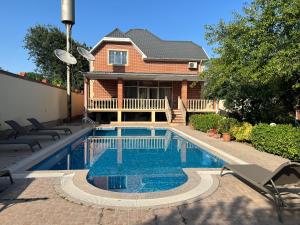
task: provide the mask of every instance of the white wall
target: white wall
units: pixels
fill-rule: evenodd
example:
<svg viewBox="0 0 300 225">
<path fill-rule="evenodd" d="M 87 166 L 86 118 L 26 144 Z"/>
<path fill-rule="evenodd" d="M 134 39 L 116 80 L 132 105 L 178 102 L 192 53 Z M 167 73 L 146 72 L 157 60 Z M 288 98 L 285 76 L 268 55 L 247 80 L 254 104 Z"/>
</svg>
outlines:
<svg viewBox="0 0 300 225">
<path fill-rule="evenodd" d="M 4 121 L 12 119 L 15 120 L 24 126 L 30 124 L 25 118 L 34 117 L 43 122 L 53 121 L 55 120 L 67 118 L 67 111 L 66 100 L 67 102 L 66 90 L 64 89 L 25 79 L 19 78 L 18 75 L 7 73 L 9 72 L 0 71 L 0 130 L 4 130 L 9 128 Z M 83 95 L 78 93 L 72 93 L 72 116 L 83 115 Z"/>
</svg>

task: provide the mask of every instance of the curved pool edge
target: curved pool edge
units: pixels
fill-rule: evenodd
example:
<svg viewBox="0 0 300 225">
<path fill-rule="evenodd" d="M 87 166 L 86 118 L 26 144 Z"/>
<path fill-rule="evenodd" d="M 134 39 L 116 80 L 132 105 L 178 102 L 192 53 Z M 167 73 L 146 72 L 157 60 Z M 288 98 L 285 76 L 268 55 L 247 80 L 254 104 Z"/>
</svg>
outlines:
<svg viewBox="0 0 300 225">
<path fill-rule="evenodd" d="M 207 197 L 216 191 L 219 185 L 219 178 L 213 174 L 208 170 L 206 174 L 203 170 L 199 173 L 193 169 L 184 169 L 184 171 L 188 177 L 188 181 L 182 185 L 170 190 L 158 192 L 140 193 L 121 193 L 108 191 L 97 188 L 92 185 L 87 181 L 86 177 L 88 170 L 75 171 L 75 173 L 62 176 L 60 180 L 60 184 L 56 185 L 56 192 L 62 197 L 72 202 L 96 207 L 113 208 L 159 208 L 169 206 L 176 206 L 193 202 Z"/>
<path fill-rule="evenodd" d="M 90 169 L 88 172 L 86 176 L 87 182 L 97 189 L 103 190 L 104 191 L 108 191 L 110 193 L 116 193 L 133 194 L 141 194 L 139 195 L 150 193 L 154 193 L 163 192 L 167 191 L 172 190 L 181 186 L 185 184 L 188 180 L 189 179 L 188 176 L 184 170 L 186 168 L 180 168 L 180 172 L 181 171 L 184 178 L 185 179 L 184 182 L 183 182 L 176 186 L 166 189 L 157 189 L 154 191 L 150 191 L 134 192 L 136 191 L 128 192 L 124 191 L 120 192 L 107 189 L 102 189 L 101 187 L 97 187 L 90 179 L 92 177 L 88 176 L 90 175 Z"/>
</svg>

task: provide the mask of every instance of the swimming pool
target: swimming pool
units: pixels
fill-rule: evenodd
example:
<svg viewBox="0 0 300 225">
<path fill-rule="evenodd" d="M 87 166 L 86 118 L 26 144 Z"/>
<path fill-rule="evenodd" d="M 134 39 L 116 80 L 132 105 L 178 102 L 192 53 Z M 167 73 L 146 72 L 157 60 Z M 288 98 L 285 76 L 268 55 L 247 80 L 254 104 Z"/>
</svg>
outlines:
<svg viewBox="0 0 300 225">
<path fill-rule="evenodd" d="M 224 163 L 224 161 L 202 149 L 168 129 L 154 128 L 141 128 L 115 127 L 117 128 L 96 130 L 88 133 L 31 168 L 30 170 L 68 170 L 87 169 L 89 170 L 87 178 L 88 182 L 99 188 L 116 192 L 140 193 L 147 192 L 153 192 L 167 190 L 177 187 L 183 184 L 187 181 L 187 177 L 182 168 L 220 168 Z"/>
</svg>

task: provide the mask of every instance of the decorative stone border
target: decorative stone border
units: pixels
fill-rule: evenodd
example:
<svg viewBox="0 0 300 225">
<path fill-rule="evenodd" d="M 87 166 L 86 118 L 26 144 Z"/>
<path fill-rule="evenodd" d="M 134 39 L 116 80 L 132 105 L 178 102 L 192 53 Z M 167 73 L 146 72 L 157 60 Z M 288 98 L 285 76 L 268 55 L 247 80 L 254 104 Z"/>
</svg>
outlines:
<svg viewBox="0 0 300 225">
<path fill-rule="evenodd" d="M 159 192 L 141 193 L 121 193 L 108 191 L 97 188 L 87 182 L 86 175 L 87 177 L 88 170 L 75 171 L 75 173 L 62 176 L 60 185 L 56 186 L 56 190 L 60 196 L 68 200 L 79 204 L 83 204 L 97 207 L 114 208 L 158 208 L 168 206 L 174 206 L 181 205 L 185 203 L 189 203 L 207 197 L 217 189 L 219 184 L 219 180 L 216 175 L 208 174 L 212 172 L 209 170 L 207 175 L 204 171 L 195 172 L 194 170 L 184 169 L 184 171 L 188 177 L 188 181 L 184 184 L 174 189 Z"/>
</svg>

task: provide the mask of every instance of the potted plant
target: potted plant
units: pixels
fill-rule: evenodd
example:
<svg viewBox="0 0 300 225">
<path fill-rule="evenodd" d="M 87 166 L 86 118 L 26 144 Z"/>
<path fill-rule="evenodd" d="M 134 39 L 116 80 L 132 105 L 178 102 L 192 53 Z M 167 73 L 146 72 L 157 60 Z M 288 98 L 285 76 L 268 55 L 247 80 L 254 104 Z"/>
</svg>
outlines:
<svg viewBox="0 0 300 225">
<path fill-rule="evenodd" d="M 209 129 L 207 133 L 208 135 L 208 136 L 212 137 L 216 135 L 217 133 L 217 128 L 211 128 L 213 129 Z"/>
<path fill-rule="evenodd" d="M 41 80 L 43 83 L 48 83 L 48 80 L 45 78 Z"/>
<path fill-rule="evenodd" d="M 230 128 L 234 126 L 236 123 L 237 125 L 237 120 L 232 118 L 223 118 L 223 119 L 219 121 L 218 131 L 222 134 L 223 141 L 228 142 L 231 140 Z"/>
</svg>

